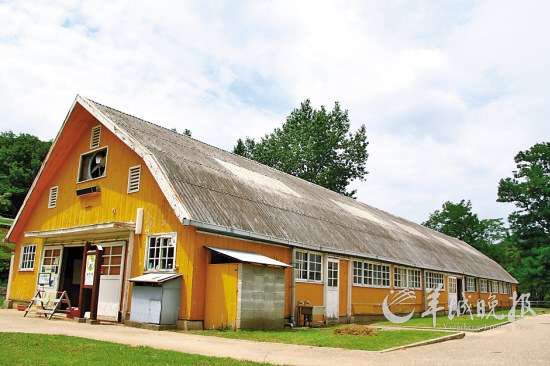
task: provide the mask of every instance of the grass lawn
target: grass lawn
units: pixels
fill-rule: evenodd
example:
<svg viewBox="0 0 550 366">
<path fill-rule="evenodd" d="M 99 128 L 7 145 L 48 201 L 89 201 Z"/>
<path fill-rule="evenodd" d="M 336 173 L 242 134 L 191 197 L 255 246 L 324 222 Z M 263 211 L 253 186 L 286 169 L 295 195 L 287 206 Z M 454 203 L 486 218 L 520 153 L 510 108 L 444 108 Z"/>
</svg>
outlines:
<svg viewBox="0 0 550 366">
<path fill-rule="evenodd" d="M 235 331 L 218 331 L 214 330 L 194 331 L 187 331 L 189 333 L 235 339 L 242 339 L 255 341 L 305 345 L 324 347 L 331 347 L 360 350 L 377 351 L 422 341 L 436 338 L 454 333 L 438 331 L 410 330 L 377 330 L 378 336 L 358 336 L 333 334 L 334 327 L 329 328 L 316 328 L 312 329 L 304 328 L 289 330 L 259 331 L 249 331 L 245 330 Z"/>
<path fill-rule="evenodd" d="M 495 319 L 491 314 L 489 319 L 486 318 L 488 313 L 487 311 L 484 318 L 478 318 L 474 310 L 473 314 L 474 318 L 471 320 L 469 315 L 462 315 L 459 317 L 454 317 L 451 321 L 446 315 L 436 316 L 436 323 L 437 329 L 444 329 L 448 328 L 455 329 L 477 329 L 488 326 L 499 324 L 508 321 L 508 317 L 507 317 L 509 310 L 499 310 L 495 312 L 498 315 L 504 315 L 504 319 L 500 320 Z M 387 320 L 377 321 L 372 323 L 372 326 L 381 325 L 393 325 L 403 327 L 433 327 L 433 317 L 429 316 L 422 318 L 413 318 L 402 324 L 394 324 Z M 532 309 L 538 314 L 542 313 L 546 310 L 537 308 Z M 516 317 L 519 318 L 520 314 L 520 310 L 516 310 Z"/>
<path fill-rule="evenodd" d="M 119 344 L 66 336 L 16 333 L 0 333 L 0 365 L 31 365 L 35 366 L 48 365 L 139 365 L 147 364 L 164 365 L 189 365 L 236 366 L 271 365 L 266 363 L 258 363 L 246 361 L 240 361 L 229 358 L 221 358 L 187 354 L 173 351 L 159 350 L 144 346 L 135 347 Z"/>
</svg>

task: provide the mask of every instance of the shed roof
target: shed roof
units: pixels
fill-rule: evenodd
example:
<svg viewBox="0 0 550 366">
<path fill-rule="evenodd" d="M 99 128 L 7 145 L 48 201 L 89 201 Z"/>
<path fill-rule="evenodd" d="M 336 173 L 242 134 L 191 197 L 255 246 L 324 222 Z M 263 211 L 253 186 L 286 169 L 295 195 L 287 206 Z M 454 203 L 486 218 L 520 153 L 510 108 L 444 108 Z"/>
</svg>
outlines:
<svg viewBox="0 0 550 366">
<path fill-rule="evenodd" d="M 237 261 L 242 263 L 257 264 L 269 266 L 286 267 L 291 267 L 287 264 L 257 253 L 232 250 L 207 246 L 206 246 L 204 247 L 214 252 L 230 258 Z"/>
<path fill-rule="evenodd" d="M 127 114 L 78 96 L 75 103 L 79 103 L 144 159 L 182 223 L 196 226 L 204 230 L 215 231 L 289 245 L 364 258 L 368 258 L 417 267 L 516 283 L 515 279 L 498 264 L 466 243 L 396 216 L 306 181 Z"/>
</svg>

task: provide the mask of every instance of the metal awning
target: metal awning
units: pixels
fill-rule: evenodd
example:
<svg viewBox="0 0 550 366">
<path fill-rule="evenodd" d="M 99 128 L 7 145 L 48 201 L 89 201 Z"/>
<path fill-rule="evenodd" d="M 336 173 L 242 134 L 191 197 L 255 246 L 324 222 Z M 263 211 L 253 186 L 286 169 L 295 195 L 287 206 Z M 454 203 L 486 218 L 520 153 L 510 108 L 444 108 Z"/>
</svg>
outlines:
<svg viewBox="0 0 550 366">
<path fill-rule="evenodd" d="M 292 267 L 285 263 L 281 262 L 260 254 L 249 252 L 245 252 L 226 249 L 217 248 L 213 247 L 205 246 L 205 248 L 222 255 L 233 259 L 239 262 L 244 263 L 256 264 L 272 266 L 283 267 Z"/>
<path fill-rule="evenodd" d="M 179 277 L 183 275 L 179 273 L 149 273 L 144 275 L 136 277 L 129 279 L 130 282 L 136 282 L 157 283 L 162 283 Z"/>
</svg>

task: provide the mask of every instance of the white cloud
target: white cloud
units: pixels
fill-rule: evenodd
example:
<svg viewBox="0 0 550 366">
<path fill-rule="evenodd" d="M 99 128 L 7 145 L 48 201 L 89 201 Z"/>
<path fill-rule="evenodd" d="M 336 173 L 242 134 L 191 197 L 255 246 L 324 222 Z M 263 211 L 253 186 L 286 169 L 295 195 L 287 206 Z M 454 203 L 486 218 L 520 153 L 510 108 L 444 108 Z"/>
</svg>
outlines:
<svg viewBox="0 0 550 366">
<path fill-rule="evenodd" d="M 309 1 L 214 3 L 169 1 L 157 2 L 61 1 L 9 2 L 0 2 L 0 128 L 35 134 L 46 140 L 54 137 L 76 93 L 170 128 L 190 128 L 196 138 L 229 150 L 240 136 L 260 137 L 282 123 L 285 117 L 306 98 L 330 108 L 337 99 L 349 111 L 354 129 L 365 122 L 370 143 L 367 182 L 355 182 L 361 200 L 419 223 L 446 200 L 470 199 L 481 217 L 505 216 L 511 207 L 495 203 L 498 180 L 511 174 L 514 154 L 550 137 L 546 116 L 550 113 L 549 92 L 550 26 L 545 18 L 550 6 L 544 2 L 485 1 L 481 2 L 329 2 Z"/>
</svg>

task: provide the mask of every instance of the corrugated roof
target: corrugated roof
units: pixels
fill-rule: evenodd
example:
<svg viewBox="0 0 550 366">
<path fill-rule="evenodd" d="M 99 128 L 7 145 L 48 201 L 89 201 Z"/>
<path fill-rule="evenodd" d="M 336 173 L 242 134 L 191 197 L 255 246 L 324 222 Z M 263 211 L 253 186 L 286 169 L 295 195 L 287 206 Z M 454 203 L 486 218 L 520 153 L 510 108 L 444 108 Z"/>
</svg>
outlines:
<svg viewBox="0 0 550 366">
<path fill-rule="evenodd" d="M 76 100 L 143 157 L 178 216 L 181 220 L 220 231 L 246 233 L 251 236 L 259 235 L 271 241 L 360 257 L 377 259 L 417 267 L 511 282 L 517 282 L 501 266 L 466 243 L 290 175 L 188 137 L 78 96 Z"/>
<path fill-rule="evenodd" d="M 256 253 L 239 251 L 220 248 L 206 246 L 204 247 L 212 251 L 223 255 L 231 258 L 238 261 L 238 262 L 265 265 L 281 267 L 290 267 L 288 264 L 281 262 L 260 254 Z"/>
</svg>

